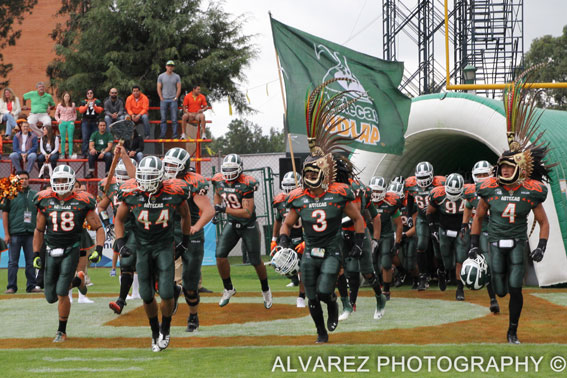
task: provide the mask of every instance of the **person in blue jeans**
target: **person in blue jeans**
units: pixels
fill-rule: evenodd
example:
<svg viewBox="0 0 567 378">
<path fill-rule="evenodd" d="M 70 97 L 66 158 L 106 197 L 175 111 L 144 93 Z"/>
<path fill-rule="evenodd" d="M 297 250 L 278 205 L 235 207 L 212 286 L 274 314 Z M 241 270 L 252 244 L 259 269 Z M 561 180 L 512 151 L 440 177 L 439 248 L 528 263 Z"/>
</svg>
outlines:
<svg viewBox="0 0 567 378">
<path fill-rule="evenodd" d="M 172 126 L 172 138 L 175 139 L 179 138 L 178 131 L 177 115 L 178 113 L 178 100 L 181 90 L 181 80 L 179 75 L 173 72 L 175 67 L 174 61 L 170 60 L 166 64 L 166 71 L 159 75 L 157 81 L 157 92 L 160 98 L 160 113 L 161 117 L 160 132 L 160 138 L 162 139 L 166 137 L 167 127 L 167 113 L 169 109 Z"/>
<path fill-rule="evenodd" d="M 91 135 L 97 130 L 98 119 L 100 114 L 104 111 L 103 105 L 101 101 L 94 97 L 94 89 L 88 89 L 86 93 L 86 98 L 82 100 L 78 109 L 82 116 L 81 128 L 82 144 L 82 154 L 86 158 L 89 150 L 89 143 Z"/>
<path fill-rule="evenodd" d="M 8 280 L 6 294 L 14 294 L 18 291 L 17 280 L 18 267 L 21 251 L 23 248 L 26 266 L 25 270 L 27 282 L 26 289 L 27 292 L 42 292 L 36 285 L 35 270 L 33 266 L 33 236 L 36 225 L 36 216 L 37 212 L 34 205 L 33 200 L 37 192 L 29 188 L 29 174 L 25 171 L 18 171 L 16 174 L 20 177 L 23 189 L 16 197 L 11 200 L 7 198 L 3 199 L 0 203 L 0 210 L 2 210 L 2 217 L 6 243 L 9 245 Z"/>
<path fill-rule="evenodd" d="M 21 166 L 23 165 L 28 173 L 32 171 L 35 162 L 37 158 L 38 138 L 30 130 L 29 122 L 21 122 L 21 131 L 17 133 L 13 139 L 13 151 L 9 156 L 11 160 L 13 168 L 17 171 L 19 171 Z"/>
</svg>

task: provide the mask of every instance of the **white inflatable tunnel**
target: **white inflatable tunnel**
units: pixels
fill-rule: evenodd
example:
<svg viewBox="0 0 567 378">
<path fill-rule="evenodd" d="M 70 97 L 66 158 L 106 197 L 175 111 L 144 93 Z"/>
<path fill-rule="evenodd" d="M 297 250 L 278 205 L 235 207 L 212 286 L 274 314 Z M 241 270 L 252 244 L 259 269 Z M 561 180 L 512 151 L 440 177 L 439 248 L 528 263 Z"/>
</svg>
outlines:
<svg viewBox="0 0 567 378">
<path fill-rule="evenodd" d="M 413 100 L 407 129 L 404 153 L 400 155 L 379 154 L 358 150 L 352 155 L 352 161 L 362 171 L 361 178 L 366 184 L 374 174 L 388 179 L 401 174 L 406 177 L 413 175 L 416 164 L 424 160 L 432 162 L 436 174 L 443 175 L 458 172 L 469 178 L 472 167 L 476 161 L 483 159 L 495 163 L 499 154 L 507 149 L 505 118 L 501 102 L 465 93 L 446 93 L 422 96 Z M 561 163 L 553 170 L 552 181 L 548 186 L 549 194 L 544 205 L 551 227 L 547 251 L 543 262 L 534 265 L 540 287 L 567 282 L 567 200 L 566 196 L 567 142 L 567 112 L 546 111 L 540 120 L 541 129 L 546 129 L 545 139 L 549 140 L 553 148 L 548 160 Z M 536 227 L 530 238 L 532 248 L 538 243 L 540 227 Z M 534 222 L 530 218 L 529 227 Z"/>
</svg>

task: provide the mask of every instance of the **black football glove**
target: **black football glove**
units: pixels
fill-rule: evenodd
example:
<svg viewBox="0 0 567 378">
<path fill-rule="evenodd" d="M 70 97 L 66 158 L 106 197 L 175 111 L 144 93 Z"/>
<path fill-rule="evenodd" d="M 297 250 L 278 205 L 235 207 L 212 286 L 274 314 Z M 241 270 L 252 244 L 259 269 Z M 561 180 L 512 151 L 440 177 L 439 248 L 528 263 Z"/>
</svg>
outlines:
<svg viewBox="0 0 567 378">
<path fill-rule="evenodd" d="M 214 205 L 215 211 L 217 214 L 225 213 L 226 211 L 226 205 L 223 203 L 219 204 L 216 204 Z"/>
<path fill-rule="evenodd" d="M 125 258 L 130 256 L 132 255 L 132 251 L 126 246 L 126 243 L 125 238 L 120 238 L 115 240 L 114 246 L 114 250 L 118 252 L 120 256 Z"/>
<path fill-rule="evenodd" d="M 217 225 L 219 222 L 219 218 L 215 213 L 215 215 L 212 219 L 212 224 Z"/>
<path fill-rule="evenodd" d="M 399 250 L 401 246 L 401 243 L 395 243 L 392 247 L 391 251 L 390 251 L 392 256 L 396 256 L 397 255 Z"/>
<path fill-rule="evenodd" d="M 289 235 L 284 234 L 280 234 L 278 238 L 278 245 L 283 248 L 290 248 L 291 242 Z"/>
<path fill-rule="evenodd" d="M 400 246 L 403 246 L 407 241 L 408 237 L 406 232 L 402 232 L 402 236 L 400 244 Z"/>
<path fill-rule="evenodd" d="M 355 233 L 354 236 L 354 241 L 353 246 L 349 253 L 349 257 L 355 258 L 359 259 L 362 255 L 362 251 L 365 234 L 363 233 Z"/>
<path fill-rule="evenodd" d="M 479 240 L 480 236 L 477 234 L 471 234 L 470 236 L 470 240 L 471 248 L 469 249 L 468 256 L 471 259 L 476 259 L 476 258 L 481 252 L 479 248 Z"/>
<path fill-rule="evenodd" d="M 40 256 L 40 252 L 34 252 L 33 255 L 33 267 L 37 269 L 41 269 L 42 267 L 42 260 Z"/>
<path fill-rule="evenodd" d="M 535 262 L 541 262 L 544 256 L 546 248 L 547 243 L 547 239 L 540 239 L 537 248 L 530 252 L 530 258 Z"/>
<path fill-rule="evenodd" d="M 183 240 L 175 246 L 175 252 L 174 259 L 176 260 L 184 254 L 188 249 L 189 244 L 190 240 L 190 235 L 183 235 Z"/>
<path fill-rule="evenodd" d="M 463 239 L 465 238 L 466 234 L 469 230 L 470 228 L 468 223 L 462 223 L 460 231 L 460 238 Z"/>
<path fill-rule="evenodd" d="M 99 245 L 97 245 L 94 252 L 93 251 L 89 257 L 89 261 L 95 264 L 96 264 L 101 261 L 102 256 L 103 254 L 102 253 L 103 247 Z"/>
</svg>

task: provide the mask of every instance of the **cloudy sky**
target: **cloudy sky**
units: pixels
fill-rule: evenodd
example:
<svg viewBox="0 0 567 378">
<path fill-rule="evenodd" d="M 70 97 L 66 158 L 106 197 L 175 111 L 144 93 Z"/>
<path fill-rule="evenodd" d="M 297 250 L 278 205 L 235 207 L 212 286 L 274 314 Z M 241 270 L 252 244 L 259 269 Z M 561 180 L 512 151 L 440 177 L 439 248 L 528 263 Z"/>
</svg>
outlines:
<svg viewBox="0 0 567 378">
<path fill-rule="evenodd" d="M 248 80 L 240 84 L 243 91 L 247 91 L 252 107 L 258 111 L 254 114 L 228 116 L 228 102 L 213 102 L 213 111 L 207 111 L 207 117 L 212 120 L 211 129 L 214 136 L 220 136 L 224 134 L 230 121 L 238 117 L 244 117 L 261 126 L 267 132 L 271 126 L 281 130 L 283 109 L 268 11 L 272 11 L 272 16 L 281 22 L 360 52 L 382 58 L 382 0 L 255 0 L 241 1 L 229 0 L 224 3 L 224 9 L 235 16 L 242 15 L 246 17 L 244 32 L 255 36 L 254 41 L 259 51 L 259 55 L 245 71 Z M 526 52 L 533 39 L 548 34 L 556 36 L 561 35 L 563 26 L 567 25 L 567 21 L 564 16 L 567 12 L 567 0 L 524 0 L 524 43 Z M 402 38 L 399 42 L 398 59 L 405 62 L 406 67 L 413 72 L 417 65 L 417 47 L 410 40 Z M 443 53 L 442 33 L 436 41 L 436 56 L 439 61 Z M 404 0 L 403 3 L 413 9 L 418 0 Z M 435 0 L 441 5 L 443 0 Z M 450 8 L 453 2 L 449 0 Z"/>
</svg>

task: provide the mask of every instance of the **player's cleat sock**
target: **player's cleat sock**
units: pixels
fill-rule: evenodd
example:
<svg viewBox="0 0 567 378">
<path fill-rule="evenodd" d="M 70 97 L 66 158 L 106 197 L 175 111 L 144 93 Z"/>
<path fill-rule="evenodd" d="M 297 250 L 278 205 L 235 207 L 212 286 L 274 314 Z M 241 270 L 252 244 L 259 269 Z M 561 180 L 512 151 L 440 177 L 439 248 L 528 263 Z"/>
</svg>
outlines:
<svg viewBox="0 0 567 378">
<path fill-rule="evenodd" d="M 324 342 L 328 342 L 328 335 L 325 327 L 323 313 L 321 305 L 319 300 L 308 300 L 308 305 L 311 316 L 316 326 L 318 336 L 316 343 Z"/>
<path fill-rule="evenodd" d="M 356 274 L 349 275 L 348 280 L 349 285 L 350 289 L 349 300 L 351 304 L 352 304 L 356 303 L 360 286 L 360 276 L 357 272 Z"/>
<path fill-rule="evenodd" d="M 195 332 L 199 327 L 199 321 L 198 314 L 190 314 L 187 321 L 187 325 L 186 332 Z"/>
<path fill-rule="evenodd" d="M 383 291 L 382 295 L 383 293 L 383 295 L 386 299 L 386 301 L 389 301 L 391 296 L 390 291 Z"/>
<path fill-rule="evenodd" d="M 267 278 L 265 279 L 260 280 L 261 285 L 261 289 L 264 293 L 265 292 L 270 290 L 268 283 L 268 280 Z"/>
<path fill-rule="evenodd" d="M 67 320 L 59 320 L 58 332 L 60 332 L 64 334 L 66 334 L 66 330 Z"/>
<path fill-rule="evenodd" d="M 446 272 L 444 269 L 439 268 L 437 271 L 438 279 L 438 283 L 440 291 L 445 291 L 447 287 Z"/>
<path fill-rule="evenodd" d="M 121 275 L 120 288 L 119 297 L 124 301 L 125 301 L 128 295 L 128 293 L 132 285 L 133 281 L 133 274 L 124 273 Z"/>
<path fill-rule="evenodd" d="M 327 323 L 327 328 L 329 332 L 333 332 L 336 328 L 338 324 L 339 312 L 339 308 L 337 300 L 335 295 L 333 295 L 333 299 L 328 302 L 327 305 L 328 316 Z"/>
<path fill-rule="evenodd" d="M 159 339 L 160 327 L 157 315 L 156 317 L 149 318 L 149 323 L 151 328 L 152 334 L 152 338 L 155 339 Z"/>
<path fill-rule="evenodd" d="M 139 292 L 139 287 L 138 274 L 136 273 L 134 273 L 132 287 L 132 299 L 141 299 Z"/>
<path fill-rule="evenodd" d="M 385 307 L 387 300 L 384 294 L 381 294 L 376 296 L 377 305 L 376 308 L 374 315 L 374 320 L 378 320 L 382 318 L 385 312 Z"/>
<path fill-rule="evenodd" d="M 162 323 L 160 328 L 160 332 L 159 336 L 158 345 L 162 350 L 167 348 L 170 342 L 170 334 L 171 316 L 165 317 L 167 316 L 162 316 Z"/>
<path fill-rule="evenodd" d="M 343 275 L 340 275 L 337 280 L 337 287 L 341 298 L 343 297 L 347 297 L 348 295 L 348 286 L 346 277 L 343 273 Z"/>
<path fill-rule="evenodd" d="M 79 271 L 76 276 L 79 280 L 79 285 L 77 286 L 79 291 L 81 294 L 86 295 L 88 290 L 86 285 L 86 281 L 84 272 L 80 271 Z"/>
<path fill-rule="evenodd" d="M 461 280 L 458 280 L 457 284 L 456 295 L 456 300 L 459 301 L 465 301 L 464 288 L 463 284 Z"/>
<path fill-rule="evenodd" d="M 391 282 L 384 282 L 384 290 L 382 291 L 386 292 L 389 292 L 390 290 Z"/>
<path fill-rule="evenodd" d="M 230 277 L 226 279 L 221 280 L 223 281 L 223 283 L 224 289 L 229 291 L 233 289 L 233 285 Z"/>
<path fill-rule="evenodd" d="M 306 296 L 305 292 L 301 293 L 301 291 L 298 296 L 301 298 L 305 299 L 306 297 Z"/>
<path fill-rule="evenodd" d="M 509 321 L 511 328 L 513 324 L 517 328 L 523 305 L 523 297 L 522 293 L 521 288 L 511 288 L 510 286 L 509 291 L 510 295 L 509 308 Z"/>
</svg>

